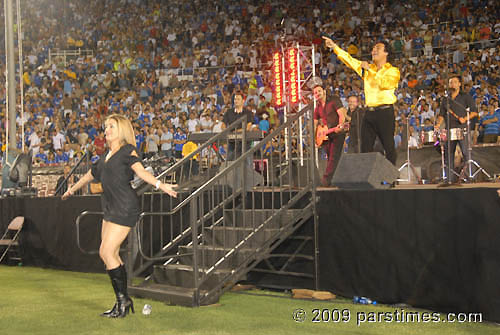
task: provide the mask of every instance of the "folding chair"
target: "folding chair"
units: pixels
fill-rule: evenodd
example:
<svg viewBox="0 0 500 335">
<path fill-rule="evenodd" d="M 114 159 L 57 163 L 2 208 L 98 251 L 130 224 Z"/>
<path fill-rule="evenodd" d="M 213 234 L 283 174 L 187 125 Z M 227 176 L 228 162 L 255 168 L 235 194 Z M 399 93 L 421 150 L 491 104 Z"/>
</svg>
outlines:
<svg viewBox="0 0 500 335">
<path fill-rule="evenodd" d="M 2 254 L 0 258 L 0 263 L 2 262 L 6 255 L 9 255 L 7 259 L 19 262 L 22 262 L 19 240 L 20 233 L 23 227 L 24 221 L 24 217 L 20 216 L 14 218 L 8 226 L 4 234 L 0 240 L 0 250 L 4 249 Z"/>
</svg>

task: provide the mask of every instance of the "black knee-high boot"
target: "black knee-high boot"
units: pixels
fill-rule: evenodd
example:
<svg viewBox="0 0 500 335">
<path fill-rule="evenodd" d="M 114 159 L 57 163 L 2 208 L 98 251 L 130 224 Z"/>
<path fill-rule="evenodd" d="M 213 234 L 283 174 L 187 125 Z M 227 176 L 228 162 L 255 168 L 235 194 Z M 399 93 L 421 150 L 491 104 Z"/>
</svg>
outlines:
<svg viewBox="0 0 500 335">
<path fill-rule="evenodd" d="M 113 315 L 116 315 L 118 310 L 118 300 L 117 300 L 114 305 L 111 309 L 106 311 L 101 314 L 101 316 L 106 317 L 113 317 Z M 119 296 L 118 295 L 119 290 L 116 284 L 116 281 L 113 280 L 113 275 L 112 277 L 111 271 L 115 270 L 117 269 L 112 269 L 114 270 L 107 270 L 108 275 L 110 278 L 112 286 L 114 290 L 115 296 Z"/>
<path fill-rule="evenodd" d="M 120 317 L 125 317 L 129 313 L 129 309 L 134 313 L 133 301 L 130 298 L 127 293 L 127 275 L 125 267 L 121 265 L 114 269 L 108 270 L 108 273 L 111 279 L 113 287 L 115 290 L 117 301 L 114 308 L 108 312 L 110 313 L 104 316 L 115 318 Z"/>
</svg>

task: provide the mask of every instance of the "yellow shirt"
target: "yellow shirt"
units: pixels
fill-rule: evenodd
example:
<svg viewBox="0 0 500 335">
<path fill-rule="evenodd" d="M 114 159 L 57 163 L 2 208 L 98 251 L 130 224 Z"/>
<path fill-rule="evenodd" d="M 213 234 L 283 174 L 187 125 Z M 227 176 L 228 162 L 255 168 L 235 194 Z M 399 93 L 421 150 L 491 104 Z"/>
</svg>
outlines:
<svg viewBox="0 0 500 335">
<path fill-rule="evenodd" d="M 73 79 L 76 79 L 76 73 L 70 70 L 66 69 L 65 71 L 64 69 L 64 73 L 69 77 Z"/>
<path fill-rule="evenodd" d="M 31 85 L 31 81 L 29 75 L 29 73 L 28 72 L 24 72 L 23 76 L 23 80 L 25 85 Z"/>
<path fill-rule="evenodd" d="M 185 157 L 192 153 L 193 152 L 198 148 L 198 145 L 191 141 L 188 141 L 183 145 L 182 152 L 183 157 Z M 194 155 L 193 159 L 198 160 L 198 155 Z"/>
<path fill-rule="evenodd" d="M 365 102 L 368 107 L 374 107 L 386 104 L 393 104 L 398 100 L 394 92 L 398 85 L 400 78 L 400 71 L 389 63 L 385 64 L 382 69 L 378 70 L 375 64 L 370 64 L 370 69 L 364 71 L 364 77 L 361 65 L 361 61 L 352 57 L 349 53 L 336 46 L 334 51 L 342 62 L 355 71 L 364 80 Z"/>
</svg>

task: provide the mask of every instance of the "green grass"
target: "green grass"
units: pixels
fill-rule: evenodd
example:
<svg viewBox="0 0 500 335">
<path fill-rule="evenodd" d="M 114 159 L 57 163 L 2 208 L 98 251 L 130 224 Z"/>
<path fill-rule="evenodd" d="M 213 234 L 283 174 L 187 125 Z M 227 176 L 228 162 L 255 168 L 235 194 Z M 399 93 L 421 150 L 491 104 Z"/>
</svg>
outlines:
<svg viewBox="0 0 500 335">
<path fill-rule="evenodd" d="M 319 334 L 474 334 L 488 335 L 500 333 L 500 327 L 491 323 L 426 323 L 368 322 L 357 326 L 356 317 L 357 313 L 384 312 L 394 312 L 396 308 L 388 306 L 371 306 L 355 305 L 344 299 L 331 302 L 324 302 L 291 299 L 284 293 L 260 291 L 252 291 L 247 294 L 235 293 L 226 293 L 221 299 L 218 305 L 196 308 L 169 306 L 159 302 L 134 298 L 136 313 L 123 319 L 105 319 L 98 314 L 112 306 L 114 297 L 107 275 L 60 271 L 27 267 L 16 267 L 0 266 L 0 334 L 149 334 L 167 335 L 178 334 Z M 313 308 L 346 310 L 351 317 L 349 322 L 311 322 Z M 305 322 L 295 322 L 292 318 L 293 311 L 300 308 L 307 312 Z M 152 314 L 148 316 L 142 315 L 141 310 L 145 303 L 152 304 Z"/>
</svg>

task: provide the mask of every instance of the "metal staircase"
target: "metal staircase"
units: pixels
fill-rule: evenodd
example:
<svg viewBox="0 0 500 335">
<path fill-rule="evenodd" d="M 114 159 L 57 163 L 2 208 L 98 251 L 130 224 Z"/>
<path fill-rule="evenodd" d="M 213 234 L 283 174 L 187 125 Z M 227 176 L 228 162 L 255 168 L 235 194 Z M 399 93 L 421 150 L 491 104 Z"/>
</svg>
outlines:
<svg viewBox="0 0 500 335">
<path fill-rule="evenodd" d="M 186 306 L 197 306 L 215 303 L 223 293 L 245 277 L 247 273 L 264 259 L 282 242 L 307 221 L 316 218 L 316 209 L 314 150 L 310 110 L 304 109 L 296 114 L 270 134 L 250 148 L 246 140 L 246 120 L 242 118 L 202 145 L 194 152 L 159 175 L 164 180 L 183 184 L 196 178 L 193 167 L 201 159 L 217 163 L 221 168 L 210 172 L 198 171 L 206 174 L 201 185 L 193 190 L 186 190 L 178 200 L 159 193 L 147 193 L 143 195 L 143 207 L 150 210 L 142 213 L 136 228 L 136 234 L 130 234 L 128 245 L 128 269 L 134 278 L 146 274 L 146 279 L 138 285 L 129 284 L 129 294 Z M 236 160 L 220 164 L 235 136 L 229 137 L 236 132 L 241 145 L 232 146 L 242 150 L 236 154 Z M 260 162 L 271 173 L 263 173 L 267 178 L 254 174 L 252 162 Z M 292 145 L 300 136 L 307 139 L 299 153 Z M 302 124 L 309 125 L 302 129 Z"/>
</svg>

